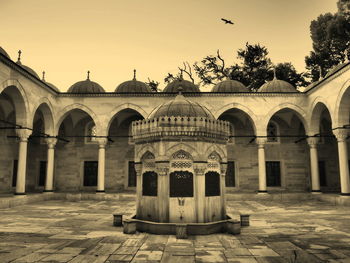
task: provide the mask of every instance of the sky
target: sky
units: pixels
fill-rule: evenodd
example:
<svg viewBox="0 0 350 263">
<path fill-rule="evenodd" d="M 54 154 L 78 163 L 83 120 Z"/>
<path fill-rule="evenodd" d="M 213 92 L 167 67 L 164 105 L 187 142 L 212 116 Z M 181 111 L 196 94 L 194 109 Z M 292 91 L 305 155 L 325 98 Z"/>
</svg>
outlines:
<svg viewBox="0 0 350 263">
<path fill-rule="evenodd" d="M 133 69 L 137 69 L 137 79 L 145 82 L 149 78 L 160 82 L 160 89 L 165 88 L 164 79 L 168 72 L 176 74 L 178 68 L 185 60 L 192 64 L 211 54 L 215 55 L 217 48 L 228 64 L 237 62 L 237 49 L 244 48 L 246 41 L 252 44 L 259 43 L 267 47 L 272 63 L 290 62 L 301 72 L 305 70 L 304 58 L 312 49 L 312 42 L 310 36 L 310 22 L 321 14 L 327 12 L 336 13 L 336 0 L 172 0 L 8 0 L 0 0 L 1 33 L 0 46 L 6 50 L 12 60 L 16 61 L 18 49 L 22 50 L 21 60 L 23 64 L 32 68 L 41 76 L 42 71 L 46 71 L 46 80 L 58 87 L 61 91 L 65 91 L 76 82 L 86 79 L 86 71 L 90 71 L 90 79 L 97 82 L 107 91 L 114 91 L 119 84 L 133 78 Z M 225 25 L 220 18 L 232 19 L 235 25 Z M 211 88 L 200 87 L 204 92 Z"/>
</svg>

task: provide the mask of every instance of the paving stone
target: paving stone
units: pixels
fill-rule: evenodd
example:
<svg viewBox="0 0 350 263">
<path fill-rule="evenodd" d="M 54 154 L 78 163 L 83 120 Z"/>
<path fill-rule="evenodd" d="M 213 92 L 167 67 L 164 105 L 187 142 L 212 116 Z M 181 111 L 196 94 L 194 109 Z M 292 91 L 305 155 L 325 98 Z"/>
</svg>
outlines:
<svg viewBox="0 0 350 263">
<path fill-rule="evenodd" d="M 276 252 L 269 248 L 257 248 L 253 249 L 249 248 L 249 250 L 253 256 L 260 257 L 276 257 L 274 256 L 278 257 L 280 255 L 276 253 Z"/>
<path fill-rule="evenodd" d="M 71 254 L 52 254 L 46 257 L 41 259 L 40 261 L 43 262 L 67 262 L 74 258 L 77 255 Z"/>
<path fill-rule="evenodd" d="M 195 257 L 193 256 L 173 255 L 175 254 L 164 252 L 161 262 L 162 263 L 194 263 L 195 261 Z"/>
<path fill-rule="evenodd" d="M 237 257 L 235 258 L 231 258 L 227 259 L 227 262 L 230 263 L 256 263 L 258 262 L 255 258 L 251 257 L 250 258 L 246 257 Z"/>
<path fill-rule="evenodd" d="M 109 255 L 107 262 L 112 263 L 121 263 L 130 262 L 133 258 L 135 256 L 131 255 L 111 255 L 110 257 Z"/>
<path fill-rule="evenodd" d="M 139 261 L 160 261 L 162 257 L 163 253 L 164 252 L 158 251 L 138 251 L 134 257 L 132 262 Z"/>
<path fill-rule="evenodd" d="M 235 248 L 231 249 L 228 249 L 224 251 L 224 254 L 226 258 L 234 258 L 240 256 L 252 256 L 252 253 L 246 248 Z"/>
<path fill-rule="evenodd" d="M 118 248 L 113 254 L 117 254 L 118 256 L 118 254 L 127 255 L 132 255 L 136 254 L 136 252 L 140 249 L 137 247 L 126 247 L 122 246 Z"/>
<path fill-rule="evenodd" d="M 36 253 L 32 253 L 25 256 L 19 258 L 12 262 L 17 263 L 22 263 L 37 262 L 41 260 L 41 259 L 46 257 L 50 254 Z"/>
<path fill-rule="evenodd" d="M 103 263 L 107 261 L 108 256 L 104 256 L 86 255 L 79 255 L 73 258 L 73 259 L 68 262 L 70 263 Z"/>
</svg>

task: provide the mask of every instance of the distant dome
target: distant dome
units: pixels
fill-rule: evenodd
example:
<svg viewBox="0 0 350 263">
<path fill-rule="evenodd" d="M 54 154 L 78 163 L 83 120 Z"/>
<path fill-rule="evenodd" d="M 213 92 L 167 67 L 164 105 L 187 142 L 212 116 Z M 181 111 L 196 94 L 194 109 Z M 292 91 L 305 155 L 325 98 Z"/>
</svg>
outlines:
<svg viewBox="0 0 350 263">
<path fill-rule="evenodd" d="M 77 82 L 70 87 L 67 92 L 70 93 L 104 93 L 105 91 L 99 84 L 90 80 L 89 75 L 90 72 L 88 70 L 88 75 L 86 80 Z"/>
<path fill-rule="evenodd" d="M 177 79 L 168 84 L 164 89 L 163 92 L 176 93 L 180 92 L 179 91 L 178 88 L 181 87 L 182 87 L 182 91 L 183 93 L 192 92 L 200 92 L 200 90 L 198 86 L 191 82 L 186 80 L 181 79 L 179 80 Z"/>
<path fill-rule="evenodd" d="M 18 52 L 18 59 L 16 63 L 28 72 L 36 77 L 36 78 L 40 79 L 39 76 L 34 70 L 27 66 L 22 64 L 21 61 L 21 53 L 22 53 L 20 49 Z"/>
<path fill-rule="evenodd" d="M 262 85 L 258 90 L 258 92 L 298 92 L 294 86 L 286 81 L 277 79 L 275 73 L 274 74 L 274 79 L 271 81 L 269 81 Z"/>
<path fill-rule="evenodd" d="M 236 80 L 225 80 L 215 85 L 211 91 L 212 92 L 249 92 L 248 88 L 245 85 L 240 82 Z"/>
<path fill-rule="evenodd" d="M 145 83 L 140 81 L 136 80 L 136 70 L 134 70 L 134 76 L 133 80 L 126 81 L 118 85 L 116 89 L 115 90 L 116 93 L 143 93 L 152 92 L 151 88 Z"/>
<path fill-rule="evenodd" d="M 10 57 L 6 51 L 1 47 L 0 48 L 0 53 L 10 59 Z"/>
<path fill-rule="evenodd" d="M 51 83 L 47 82 L 45 79 L 45 71 L 43 71 L 42 81 L 49 86 L 54 90 L 58 92 L 60 92 L 60 91 L 56 86 Z"/>
<path fill-rule="evenodd" d="M 150 115 L 148 119 L 163 117 L 172 117 L 170 116 L 179 117 L 202 117 L 206 118 L 215 119 L 211 112 L 204 106 L 199 104 L 200 103 L 193 102 L 185 98 L 182 94 L 178 94 L 174 100 L 165 103 L 160 106 L 153 111 Z"/>
</svg>

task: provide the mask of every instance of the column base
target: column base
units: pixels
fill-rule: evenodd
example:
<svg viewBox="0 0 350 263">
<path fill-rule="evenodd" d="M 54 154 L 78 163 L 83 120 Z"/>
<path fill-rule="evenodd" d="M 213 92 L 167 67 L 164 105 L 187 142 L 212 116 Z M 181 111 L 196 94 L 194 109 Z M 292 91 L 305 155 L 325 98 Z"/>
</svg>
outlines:
<svg viewBox="0 0 350 263">
<path fill-rule="evenodd" d="M 14 193 L 14 195 L 26 195 L 26 193 L 16 193 L 18 192 Z"/>
<path fill-rule="evenodd" d="M 53 190 L 43 190 L 43 193 L 53 193 L 55 191 Z"/>
<path fill-rule="evenodd" d="M 96 193 L 105 193 L 105 190 L 96 190 Z"/>
<path fill-rule="evenodd" d="M 344 196 L 350 196 L 350 193 L 342 193 L 339 195 Z"/>
<path fill-rule="evenodd" d="M 311 190 L 311 193 L 314 194 L 322 194 L 321 190 Z"/>
</svg>

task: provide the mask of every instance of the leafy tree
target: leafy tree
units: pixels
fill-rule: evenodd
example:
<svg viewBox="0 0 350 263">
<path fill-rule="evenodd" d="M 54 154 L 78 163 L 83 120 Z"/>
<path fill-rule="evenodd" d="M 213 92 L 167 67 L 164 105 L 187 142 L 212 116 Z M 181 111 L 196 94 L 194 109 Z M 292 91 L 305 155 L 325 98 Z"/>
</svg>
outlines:
<svg viewBox="0 0 350 263">
<path fill-rule="evenodd" d="M 328 71 L 337 64 L 342 63 L 345 59 L 345 50 L 350 48 L 349 44 L 350 36 L 350 15 L 349 10 L 350 4 L 350 0 L 338 0 L 338 11 L 334 14 L 328 13 L 320 15 L 317 19 L 312 21 L 310 27 L 311 38 L 313 42 L 313 49 L 310 53 L 310 55 L 305 58 L 305 62 L 313 81 L 315 81 L 319 78 L 320 72 L 320 66 L 322 72 Z"/>
<path fill-rule="evenodd" d="M 158 87 L 160 83 L 158 81 L 152 80 L 149 78 L 148 77 L 148 82 L 144 82 L 151 88 L 152 92 L 156 92 L 160 91 L 158 89 Z"/>
</svg>

